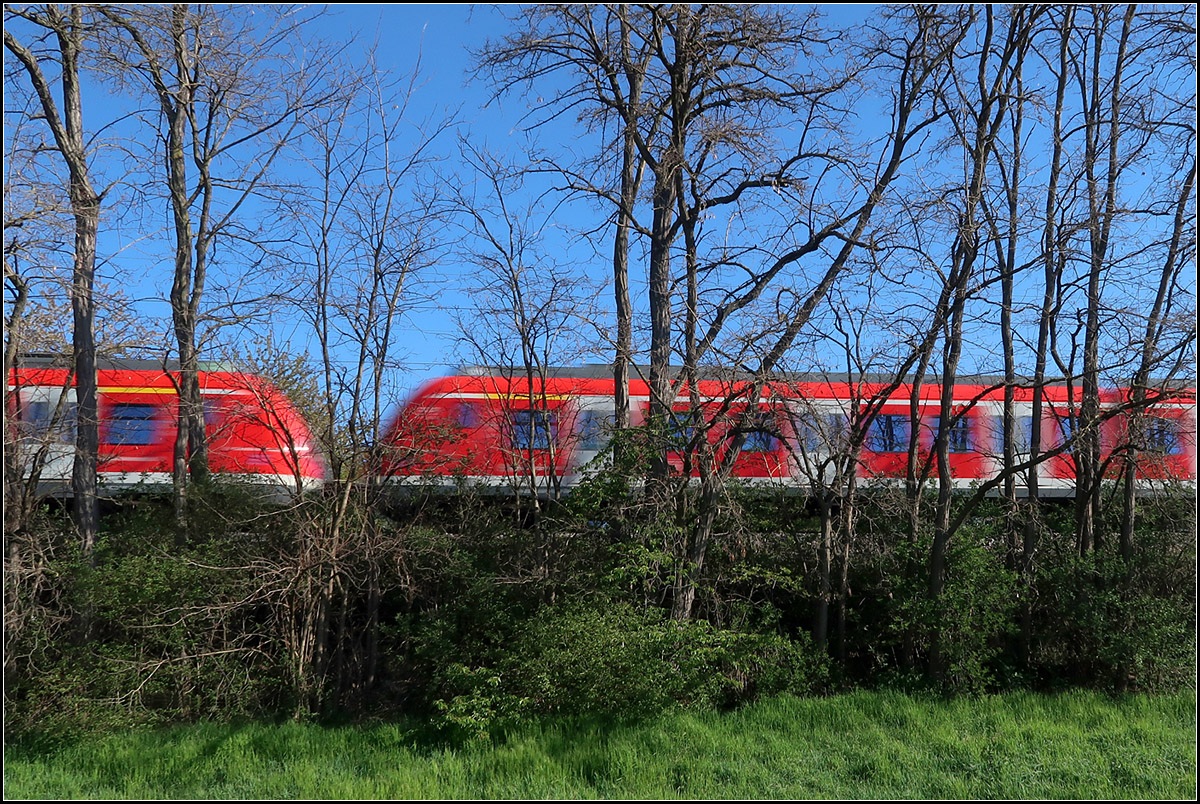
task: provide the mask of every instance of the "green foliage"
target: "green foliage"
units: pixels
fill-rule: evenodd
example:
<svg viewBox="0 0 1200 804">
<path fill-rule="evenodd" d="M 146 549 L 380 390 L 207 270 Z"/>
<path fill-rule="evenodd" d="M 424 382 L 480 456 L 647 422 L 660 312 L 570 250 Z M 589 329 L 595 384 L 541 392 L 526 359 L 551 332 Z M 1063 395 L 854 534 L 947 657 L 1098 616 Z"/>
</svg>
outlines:
<svg viewBox="0 0 1200 804">
<path fill-rule="evenodd" d="M 544 607 L 526 622 L 490 667 L 453 666 L 446 679 L 451 694 L 437 703 L 443 722 L 461 736 L 476 738 L 510 728 L 528 715 L 600 714 L 622 718 L 646 717 L 674 707 L 702 709 L 729 708 L 763 695 L 786 691 L 803 693 L 825 686 L 828 666 L 803 639 L 793 640 L 769 633 L 741 633 L 717 629 L 705 622 L 674 622 L 656 610 L 640 611 L 625 605 L 582 601 Z"/>
<path fill-rule="evenodd" d="M 227 561 L 244 547 L 245 533 L 202 535 L 194 529 L 192 544 L 177 548 L 172 527 L 164 527 L 166 507 L 149 498 L 106 517 L 106 528 L 90 561 L 81 555 L 68 528 L 55 537 L 63 543 L 49 569 L 56 582 L 57 606 L 44 616 L 62 617 L 68 624 L 52 640 L 35 644 L 32 633 L 20 647 L 28 651 L 29 663 L 15 667 L 6 680 L 6 711 L 9 729 L 57 734 L 167 723 L 183 719 L 252 717 L 275 712 L 287 690 L 278 654 L 272 651 L 260 609 L 235 604 L 254 594 L 254 573 Z"/>
<path fill-rule="evenodd" d="M 1004 568 L 1002 554 L 991 546 L 1000 543 L 998 530 L 979 523 L 962 529 L 952 537 L 947 557 L 946 584 L 940 596 L 926 606 L 927 627 L 938 637 L 944 676 L 942 680 L 950 690 L 976 693 L 995 689 L 1004 652 L 1015 627 L 1015 614 L 1019 595 L 1016 575 Z"/>
<path fill-rule="evenodd" d="M 875 676 L 887 679 L 886 683 L 907 689 L 934 686 L 946 691 L 973 694 L 1002 688 L 1011 675 L 1009 653 L 1020 597 L 1017 575 L 1005 568 L 1000 518 L 978 517 L 951 536 L 946 549 L 944 585 L 939 595 L 931 596 L 928 565 L 933 535 L 925 528 L 913 540 L 894 532 L 891 551 L 880 557 L 878 588 L 873 590 L 873 604 L 865 609 L 874 625 L 861 612 L 856 621 L 881 639 L 871 647 Z"/>
<path fill-rule="evenodd" d="M 1039 599 L 1036 657 L 1053 678 L 1095 684 L 1110 690 L 1165 691 L 1194 683 L 1197 653 L 1194 581 L 1164 565 L 1165 551 L 1141 550 L 1141 560 L 1130 565 L 1114 555 L 1091 553 L 1084 557 L 1070 552 L 1043 566 L 1038 586 L 1055 592 Z M 1168 589 L 1173 578 L 1179 585 Z"/>
<path fill-rule="evenodd" d="M 646 428 L 630 428 L 614 432 L 602 451 L 585 466 L 581 468 L 581 480 L 573 489 L 565 501 L 565 513 L 578 522 L 604 522 L 618 526 L 632 515 L 637 520 L 641 501 L 639 492 L 635 492 L 630 478 L 646 478 L 653 453 L 653 443 Z"/>
<path fill-rule="evenodd" d="M 910 533 L 888 497 L 860 499 L 858 528 L 843 557 L 841 532 L 833 534 L 830 613 L 846 604 L 845 637 L 830 621 L 827 657 L 807 639 L 818 597 L 818 521 L 801 497 L 776 500 L 748 489 L 731 496 L 718 519 L 697 589 L 693 622 L 675 622 L 665 615 L 690 513 L 685 504 L 665 509 L 612 481 L 607 491 L 536 511 L 501 500 L 466 495 L 431 498 L 389 519 L 358 503 L 331 529 L 332 497 L 314 497 L 283 507 L 220 483 L 194 491 L 187 529 L 176 530 L 171 500 L 140 496 L 105 514 L 103 535 L 90 561 L 82 558 L 66 518 L 38 517 L 34 530 L 10 536 L 6 578 L 6 733 L 58 741 L 71 734 L 186 721 L 352 714 L 431 716 L 441 733 L 469 743 L 511 731 L 527 720 L 564 715 L 627 719 L 675 709 L 725 709 L 780 691 L 807 693 L 845 682 L 979 694 L 1029 683 L 1170 691 L 1195 683 L 1195 531 L 1187 507 L 1158 500 L 1139 517 L 1133 561 L 1118 561 L 1113 538 L 1083 559 L 1075 551 L 1071 505 L 1041 509 L 1034 575 L 1019 579 L 1007 568 L 1009 544 L 999 506 L 988 509 L 949 539 L 944 590 L 934 599 L 928 593 L 929 532 Z M 1028 659 L 1016 632 L 1026 600 L 1031 615 Z M 846 597 L 840 598 L 841 561 L 848 560 Z"/>
<path fill-rule="evenodd" d="M 501 689 L 502 677 L 495 671 L 485 668 L 473 669 L 461 664 L 453 664 L 446 668 L 444 676 L 447 686 L 456 693 L 451 698 L 435 700 L 440 730 L 453 740 L 475 743 L 488 742 L 495 731 L 516 726 L 522 719 L 532 713 L 528 700 Z"/>
</svg>

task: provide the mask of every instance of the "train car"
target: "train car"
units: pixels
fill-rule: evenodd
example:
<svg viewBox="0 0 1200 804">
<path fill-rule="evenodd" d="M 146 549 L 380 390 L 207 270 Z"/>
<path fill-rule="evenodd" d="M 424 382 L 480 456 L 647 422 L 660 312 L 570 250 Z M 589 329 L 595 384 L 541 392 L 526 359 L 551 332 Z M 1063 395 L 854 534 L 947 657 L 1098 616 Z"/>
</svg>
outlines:
<svg viewBox="0 0 1200 804">
<path fill-rule="evenodd" d="M 237 479 L 276 496 L 318 489 L 326 478 L 327 464 L 304 418 L 278 389 L 258 376 L 206 363 L 199 376 L 204 412 L 210 471 L 223 479 Z M 179 402 L 176 381 L 178 366 L 155 360 L 100 360 L 97 371 L 99 421 L 98 488 L 103 496 L 138 490 L 161 491 L 171 487 Z M 70 497 L 75 444 L 75 380 L 64 361 L 48 357 L 24 357 L 9 374 L 6 404 L 26 476 L 39 464 L 39 493 Z"/>
<path fill-rule="evenodd" d="M 465 484 L 490 491 L 550 493 L 570 490 L 604 449 L 614 418 L 614 384 L 607 365 L 574 369 L 553 369 L 531 383 L 518 370 L 475 368 L 426 383 L 403 407 L 384 436 L 388 451 L 380 472 L 394 490 L 415 487 L 451 490 Z M 713 460 L 720 460 L 735 433 L 745 436 L 730 475 L 742 484 L 800 490 L 830 476 L 831 456 L 844 447 L 848 423 L 868 406 L 874 411 L 856 457 L 858 477 L 867 483 L 897 485 L 907 473 L 912 423 L 912 386 L 891 387 L 889 378 L 798 375 L 767 384 L 756 401 L 745 398 L 752 386 L 744 377 L 700 379 L 700 408 L 694 411 L 687 388 L 679 385 L 667 434 L 667 460 L 676 474 L 700 472 L 694 461 L 699 437 L 707 438 Z M 964 378 L 953 387 L 953 414 L 948 422 L 948 461 L 955 486 L 967 488 L 995 477 L 1002 467 L 1003 383 L 992 377 Z M 1136 456 L 1139 480 L 1147 491 L 1178 483 L 1194 484 L 1196 473 L 1196 406 L 1194 389 L 1175 388 L 1143 413 L 1147 435 Z M 1037 465 L 1039 492 L 1046 495 L 1073 496 L 1075 485 L 1074 459 L 1069 444 L 1081 397 L 1078 383 L 1043 387 L 1039 452 L 1057 452 Z M 1126 390 L 1109 389 L 1100 400 L 1108 415 L 1100 426 L 1102 457 L 1112 478 L 1120 475 L 1127 450 Z M 939 428 L 942 388 L 936 383 L 922 383 L 917 396 L 917 468 L 935 482 L 938 475 L 932 453 Z M 1024 386 L 1014 391 L 1016 462 L 1027 461 L 1033 431 L 1034 391 Z M 645 380 L 630 382 L 632 427 L 646 423 L 650 392 Z M 1028 476 L 1015 476 L 1020 494 Z"/>
</svg>

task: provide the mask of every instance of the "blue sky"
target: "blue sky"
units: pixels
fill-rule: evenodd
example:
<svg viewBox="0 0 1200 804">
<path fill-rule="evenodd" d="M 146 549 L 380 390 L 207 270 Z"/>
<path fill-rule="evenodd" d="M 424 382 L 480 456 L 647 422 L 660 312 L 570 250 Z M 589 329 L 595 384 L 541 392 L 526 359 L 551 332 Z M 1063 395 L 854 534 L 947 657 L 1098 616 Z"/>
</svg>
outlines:
<svg viewBox="0 0 1200 804">
<path fill-rule="evenodd" d="M 468 51 L 483 44 L 488 36 L 502 35 L 507 25 L 494 7 L 463 4 L 345 4 L 330 7 L 321 28 L 332 37 L 351 39 L 360 47 L 365 48 L 377 41 L 381 66 L 403 73 L 411 72 L 420 60 L 421 85 L 416 98 L 419 107 L 430 109 L 441 107 L 461 108 L 465 123 L 483 123 L 495 129 L 499 123 L 495 114 L 482 114 L 482 105 L 487 99 L 486 92 L 476 83 L 466 81 L 470 61 Z"/>
<path fill-rule="evenodd" d="M 420 80 L 410 107 L 418 118 L 452 111 L 462 122 L 462 130 L 485 131 L 491 140 L 514 136 L 515 117 L 496 104 L 485 109 L 488 99 L 487 89 L 467 78 L 470 62 L 469 50 L 483 45 L 488 36 L 501 35 L 507 26 L 494 7 L 463 4 L 350 4 L 333 6 L 328 11 L 329 33 L 336 38 L 354 39 L 356 45 L 365 48 L 376 42 L 380 66 L 406 75 L 419 67 Z M 444 292 L 438 305 L 427 305 L 418 317 L 407 322 L 405 337 L 408 371 L 397 381 L 402 392 L 409 392 L 425 380 L 451 371 L 458 362 L 455 352 L 456 324 L 444 308 L 456 302 L 457 295 Z M 442 264 L 439 273 L 452 280 L 459 272 L 460 265 Z"/>
<path fill-rule="evenodd" d="M 326 31 L 331 37 L 353 39 L 355 45 L 364 49 L 377 42 L 376 54 L 381 68 L 407 75 L 419 66 L 418 87 L 409 105 L 414 120 L 453 112 L 458 122 L 453 132 L 443 137 L 439 145 L 448 167 L 455 160 L 455 135 L 462 134 L 496 152 L 518 156 L 528 139 L 519 127 L 527 105 L 520 95 L 495 100 L 487 83 L 469 78 L 470 50 L 480 48 L 488 39 L 501 37 L 511 29 L 502 12 L 494 7 L 459 4 L 338 5 L 330 8 Z M 461 328 L 454 316 L 471 305 L 471 299 L 460 291 L 476 269 L 450 253 L 425 274 L 425 283 L 442 283 L 437 297 L 414 312 L 403 325 L 404 369 L 397 369 L 397 385 L 402 393 L 410 392 L 427 379 L 448 373 L 460 364 L 487 362 L 460 345 Z M 571 249 L 571 244 L 559 241 L 557 248 L 563 259 Z M 574 255 L 583 262 L 591 258 L 590 247 Z M 570 216 L 570 208 L 557 208 L 558 216 Z"/>
<path fill-rule="evenodd" d="M 526 139 L 520 130 L 520 118 L 526 107 L 520 96 L 493 101 L 486 83 L 469 79 L 470 49 L 482 46 L 488 38 L 501 37 L 510 29 L 501 12 L 492 6 L 407 4 L 369 5 L 335 6 L 330 11 L 331 19 L 345 25 L 347 33 L 359 32 L 356 43 L 364 47 L 377 40 L 380 65 L 402 74 L 411 72 L 420 60 L 418 88 L 410 106 L 416 118 L 453 111 L 458 121 L 455 131 L 500 152 L 518 153 Z M 460 290 L 465 274 L 476 270 L 450 254 L 424 280 L 444 283 L 436 299 L 408 318 L 403 336 L 406 370 L 399 370 L 398 385 L 402 392 L 414 390 L 424 380 L 450 372 L 461 363 L 484 362 L 479 356 L 463 352 L 459 343 L 460 327 L 454 316 L 472 302 Z M 453 136 L 446 136 L 440 145 L 450 160 L 454 147 Z"/>
<path fill-rule="evenodd" d="M 320 35 L 331 40 L 348 42 L 350 51 L 366 51 L 374 44 L 379 68 L 403 76 L 418 70 L 419 80 L 408 110 L 413 121 L 452 112 L 460 123 L 454 131 L 486 137 L 493 147 L 504 148 L 506 138 L 521 138 L 515 127 L 520 114 L 520 101 L 488 105 L 488 89 L 478 82 L 468 81 L 469 48 L 481 46 L 488 36 L 500 35 L 507 29 L 499 11 L 492 7 L 461 4 L 353 4 L 330 6 L 320 18 Z M 454 260 L 436 265 L 433 274 L 425 277 L 427 283 L 442 281 L 447 286 L 434 302 L 421 305 L 401 326 L 398 341 L 403 345 L 406 368 L 393 371 L 395 384 L 403 395 L 425 380 L 451 371 L 461 360 L 456 351 L 458 328 L 451 311 L 465 302 L 452 290 L 465 267 Z M 138 243 L 132 229 L 125 229 L 119 242 L 107 231 L 109 260 L 100 266 L 100 277 L 132 295 L 138 312 L 166 327 L 171 317 L 166 299 L 170 280 L 155 245 Z M 274 320 L 273 337 L 292 351 L 303 351 L 313 344 L 305 328 L 281 316 Z M 105 103 L 90 106 L 96 120 L 110 113 L 115 100 L 110 97 Z M 454 145 L 453 132 L 441 138 L 440 149 L 449 157 Z M 165 211 L 146 222 L 151 227 Z M 224 271 L 235 272 L 238 266 L 226 265 Z M 205 300 L 211 304 L 217 298 L 211 294 Z"/>
</svg>

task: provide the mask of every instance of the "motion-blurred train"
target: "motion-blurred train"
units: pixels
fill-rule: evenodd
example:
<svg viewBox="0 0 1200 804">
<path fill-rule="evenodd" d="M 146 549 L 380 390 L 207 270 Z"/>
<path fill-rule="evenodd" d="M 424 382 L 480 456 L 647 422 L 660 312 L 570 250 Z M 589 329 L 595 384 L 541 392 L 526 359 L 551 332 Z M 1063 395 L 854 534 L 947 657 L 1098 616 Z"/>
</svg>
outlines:
<svg viewBox="0 0 1200 804">
<path fill-rule="evenodd" d="M 393 490 L 429 488 L 451 491 L 466 485 L 493 492 L 565 492 L 577 485 L 605 452 L 614 419 L 614 383 L 608 366 L 552 370 L 531 382 L 513 369 L 472 369 L 428 382 L 402 407 L 385 432 L 378 478 Z M 737 430 L 743 440 L 730 475 L 740 483 L 802 490 L 831 473 L 829 457 L 844 448 L 848 421 L 868 403 L 874 411 L 857 456 L 857 475 L 865 481 L 897 482 L 906 472 L 911 431 L 910 385 L 888 390 L 888 379 L 803 375 L 767 384 L 753 402 L 745 397 L 752 385 L 744 379 L 702 379 L 699 383 L 700 410 L 692 412 L 686 388 L 680 386 L 667 432 L 667 459 L 673 473 L 698 475 L 695 447 L 705 438 L 712 460 L 720 460 Z M 209 369 L 200 373 L 211 472 L 287 493 L 320 489 L 329 472 L 320 448 L 300 413 L 276 387 L 250 373 Z M 100 432 L 99 476 L 101 493 L 170 487 L 178 409 L 175 366 L 147 360 L 110 360 L 98 368 Z M 9 374 L 8 418 L 25 462 L 42 449 L 40 492 L 69 496 L 74 446 L 74 380 L 66 366 L 49 358 L 26 358 Z M 967 487 L 993 478 L 1001 467 L 1003 387 L 992 378 L 965 378 L 954 386 L 955 414 L 947 425 L 950 467 L 956 486 Z M 1180 483 L 1194 487 L 1196 475 L 1196 401 L 1194 388 L 1173 387 L 1148 409 L 1136 459 L 1141 490 L 1152 491 Z M 1042 454 L 1070 440 L 1080 387 L 1044 386 L 1041 420 L 1036 423 Z M 918 458 L 927 465 L 938 429 L 941 386 L 926 382 L 918 391 Z M 1128 454 L 1128 417 L 1121 412 L 1104 419 L 1100 429 L 1102 458 L 1108 459 L 1106 476 L 1118 477 Z M 1070 448 L 1037 465 L 1039 490 L 1046 495 L 1073 495 L 1076 463 Z M 1033 430 L 1033 390 L 1018 388 L 1015 393 L 1016 461 L 1026 460 Z M 650 392 L 644 379 L 630 381 L 631 426 L 646 424 Z M 1101 403 L 1113 412 L 1129 399 L 1127 390 L 1105 390 Z"/>
<path fill-rule="evenodd" d="M 554 369 L 531 381 L 517 371 L 480 368 L 433 380 L 420 389 L 396 416 L 385 438 L 391 450 L 383 472 L 395 486 L 453 489 L 465 484 L 492 491 L 567 491 L 580 481 L 607 444 L 614 418 L 614 383 L 607 365 L 578 369 Z M 699 474 L 699 467 L 685 462 L 703 437 L 711 448 L 709 460 L 719 461 L 736 433 L 744 436 L 730 475 L 742 484 L 802 489 L 831 474 L 830 456 L 844 445 L 853 405 L 871 404 L 874 411 L 857 457 L 858 478 L 894 483 L 906 473 L 911 432 L 911 385 L 889 389 L 887 377 L 860 378 L 853 384 L 844 377 L 802 375 L 767 384 L 755 401 L 745 398 L 752 384 L 744 379 L 700 379 L 700 410 L 693 413 L 686 388 L 679 385 L 672 420 L 665 428 L 668 462 L 675 473 Z M 1002 466 L 1003 385 L 994 378 L 964 378 L 953 387 L 954 415 L 948 425 L 949 464 L 956 486 L 965 488 L 994 478 Z M 1196 403 L 1194 389 L 1172 388 L 1143 417 L 1145 435 L 1136 457 L 1142 490 L 1154 490 L 1180 482 L 1194 484 L 1196 473 Z M 1041 454 L 1070 441 L 1081 394 L 1078 384 L 1044 386 L 1039 436 Z M 918 391 L 918 457 L 927 464 L 940 423 L 941 385 L 926 382 Z M 1070 448 L 1038 464 L 1038 488 L 1043 495 L 1073 495 L 1076 465 Z M 1114 413 L 1100 425 L 1101 457 L 1108 460 L 1106 476 L 1117 477 L 1123 465 L 1129 417 Z M 1015 459 L 1028 461 L 1033 428 L 1033 390 L 1015 390 Z M 645 424 L 651 395 L 647 381 L 630 381 L 631 426 Z M 1126 390 L 1104 391 L 1101 404 L 1113 412 L 1129 399 Z M 1022 494 L 1025 473 L 1016 478 Z"/>
<path fill-rule="evenodd" d="M 304 418 L 277 387 L 252 374 L 231 370 L 206 370 L 199 373 L 210 469 L 214 474 L 237 478 L 274 494 L 319 489 L 326 478 L 327 464 Z M 97 371 L 99 420 L 98 488 L 102 495 L 138 489 L 153 491 L 170 488 L 180 399 L 176 385 L 178 366 L 151 360 L 100 360 Z M 39 493 L 69 497 L 75 444 L 76 406 L 75 378 L 63 360 L 50 357 L 24 357 L 8 377 L 8 419 L 19 437 L 16 443 L 27 478 L 36 460 L 40 465 Z"/>
</svg>

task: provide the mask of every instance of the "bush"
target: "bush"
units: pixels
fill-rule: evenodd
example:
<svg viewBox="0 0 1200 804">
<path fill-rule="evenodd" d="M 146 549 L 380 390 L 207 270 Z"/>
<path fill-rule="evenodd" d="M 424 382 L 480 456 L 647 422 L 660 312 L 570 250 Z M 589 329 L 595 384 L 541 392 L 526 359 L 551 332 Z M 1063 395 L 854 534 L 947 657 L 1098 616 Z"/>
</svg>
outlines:
<svg viewBox="0 0 1200 804">
<path fill-rule="evenodd" d="M 170 552 L 132 527 L 108 534 L 96 546 L 94 561 L 85 560 L 74 545 L 48 567 L 57 588 L 56 610 L 46 615 L 61 618 L 64 624 L 50 639 L 37 643 L 27 639 L 15 648 L 25 651 L 27 660 L 14 666 L 7 678 L 6 714 L 10 731 L 69 732 L 116 729 L 206 718 L 273 716 L 286 696 L 284 668 L 269 644 L 260 612 L 255 606 L 238 605 L 254 588 L 250 573 L 240 569 L 223 569 L 221 553 L 228 545 L 215 541 Z M 169 532 L 158 541 L 174 541 Z"/>
<path fill-rule="evenodd" d="M 673 707 L 730 708 L 759 696 L 784 691 L 803 693 L 823 686 L 827 679 L 827 664 L 804 640 L 794 641 L 775 634 L 726 632 L 703 622 L 680 623 L 664 618 L 658 610 L 639 611 L 627 606 L 593 602 L 546 606 L 531 619 L 492 667 L 469 668 L 456 665 L 447 679 L 454 692 L 437 703 L 444 724 L 462 736 L 477 737 L 504 729 L 519 718 L 530 714 L 605 715 L 626 718 L 648 717 Z"/>
<path fill-rule="evenodd" d="M 1184 589 L 1162 590 L 1153 566 L 1164 556 L 1146 545 L 1142 553 L 1142 566 L 1130 566 L 1115 556 L 1093 553 L 1083 557 L 1069 553 L 1044 569 L 1038 587 L 1055 590 L 1055 594 L 1042 597 L 1038 612 L 1039 628 L 1034 657 L 1048 677 L 1116 691 L 1173 691 L 1195 684 L 1197 642 L 1194 600 Z"/>
<path fill-rule="evenodd" d="M 902 688 L 911 688 L 919 677 L 927 679 L 948 692 L 977 693 L 997 689 L 1014 625 L 1019 596 L 1016 575 L 1004 568 L 1002 552 L 993 546 L 998 543 L 991 527 L 984 522 L 960 528 L 947 545 L 943 592 L 935 599 L 929 598 L 926 560 L 930 549 L 930 535 L 924 532 L 915 544 L 898 543 L 896 575 L 905 564 L 919 569 L 914 576 L 898 581 L 889 601 L 886 640 L 899 646 L 895 652 L 912 651 L 912 658 L 931 658 L 935 639 L 940 663 L 938 677 L 914 675 L 912 666 L 896 676 L 897 668 L 889 668 L 892 683 Z"/>
</svg>

